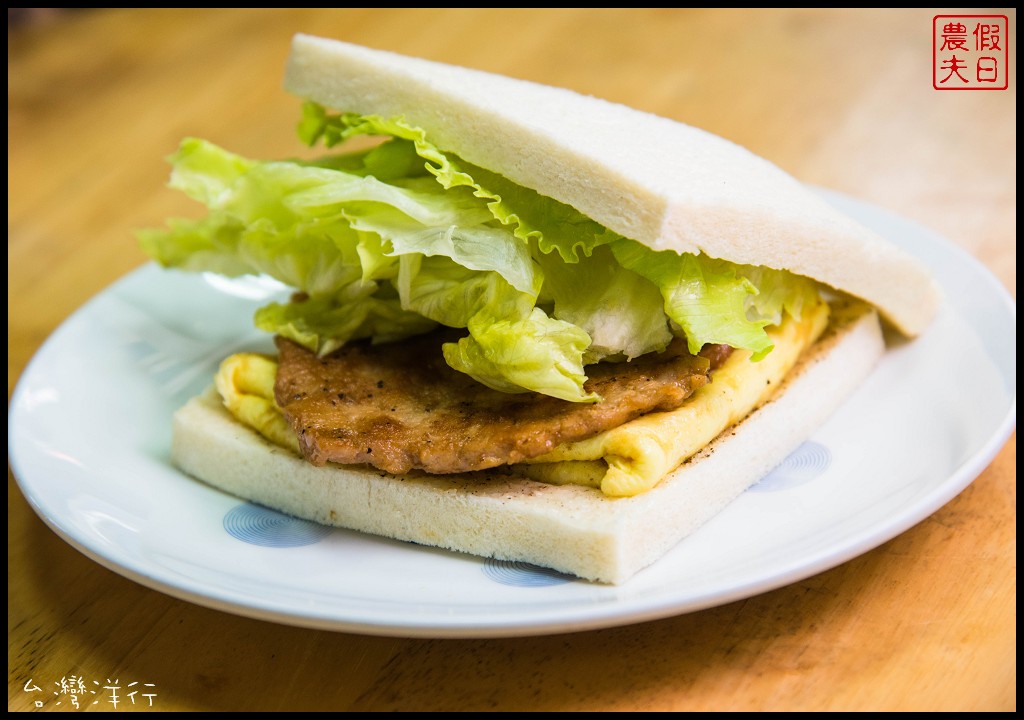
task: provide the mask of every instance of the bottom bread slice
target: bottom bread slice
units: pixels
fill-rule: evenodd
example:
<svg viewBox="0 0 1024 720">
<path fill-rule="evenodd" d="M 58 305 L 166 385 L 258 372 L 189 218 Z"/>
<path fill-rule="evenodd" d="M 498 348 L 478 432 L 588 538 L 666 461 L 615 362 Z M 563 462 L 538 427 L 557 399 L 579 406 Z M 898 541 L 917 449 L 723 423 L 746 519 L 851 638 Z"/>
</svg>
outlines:
<svg viewBox="0 0 1024 720">
<path fill-rule="evenodd" d="M 838 307 L 826 333 L 807 353 L 771 400 L 670 474 L 654 489 L 637 497 L 611 498 L 590 487 L 545 484 L 518 476 L 513 469 L 449 476 L 413 474 L 398 477 L 364 466 L 313 466 L 234 420 L 212 388 L 189 402 L 174 415 L 172 461 L 188 474 L 224 491 L 291 515 L 325 524 L 485 557 L 534 563 L 593 581 L 619 584 L 654 562 L 785 459 L 861 384 L 886 349 L 876 312 L 860 303 Z"/>
</svg>

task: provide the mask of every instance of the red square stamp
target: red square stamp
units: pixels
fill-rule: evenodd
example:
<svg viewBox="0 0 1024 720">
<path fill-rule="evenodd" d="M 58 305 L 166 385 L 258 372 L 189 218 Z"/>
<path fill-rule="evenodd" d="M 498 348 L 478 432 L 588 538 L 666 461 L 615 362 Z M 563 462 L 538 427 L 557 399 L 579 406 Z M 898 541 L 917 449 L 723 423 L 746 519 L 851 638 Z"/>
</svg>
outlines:
<svg viewBox="0 0 1024 720">
<path fill-rule="evenodd" d="M 933 87 L 937 90 L 1004 90 L 1008 88 L 1008 42 L 1008 17 L 1004 15 L 938 15 L 933 17 Z"/>
</svg>

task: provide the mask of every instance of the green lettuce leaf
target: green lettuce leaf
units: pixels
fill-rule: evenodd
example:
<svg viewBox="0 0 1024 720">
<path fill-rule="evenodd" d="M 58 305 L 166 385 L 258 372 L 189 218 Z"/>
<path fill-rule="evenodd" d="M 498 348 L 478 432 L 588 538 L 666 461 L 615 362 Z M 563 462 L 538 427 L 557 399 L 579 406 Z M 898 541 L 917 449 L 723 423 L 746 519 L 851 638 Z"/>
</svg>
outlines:
<svg viewBox="0 0 1024 720">
<path fill-rule="evenodd" d="M 378 205 L 346 216 L 354 229 L 379 236 L 383 240 L 382 253 L 392 256 L 417 255 L 428 257 L 437 256 L 450 258 L 453 262 L 469 270 L 496 272 L 518 290 L 536 295 L 541 279 L 537 268 L 532 260 L 528 246 L 500 228 L 466 222 L 453 222 L 435 225 L 424 225 L 390 207 Z"/>
<path fill-rule="evenodd" d="M 768 321 L 760 319 L 750 320 L 747 316 L 748 301 L 759 291 L 748 279 L 739 273 L 736 265 L 704 256 L 677 253 L 670 251 L 654 251 L 634 241 L 620 240 L 611 246 L 614 256 L 622 266 L 646 278 L 658 287 L 663 297 L 665 314 L 680 326 L 687 339 L 689 352 L 696 354 L 705 343 L 725 344 L 754 351 L 754 358 L 763 357 L 773 346 L 764 328 Z"/>
<path fill-rule="evenodd" d="M 265 331 L 285 336 L 322 355 L 358 338 L 384 343 L 425 332 L 437 324 L 466 329 L 467 336 L 442 348 L 448 364 L 491 387 L 508 392 L 536 391 L 572 401 L 592 402 L 599 398 L 585 390 L 585 365 L 602 359 L 625 360 L 664 349 L 675 334 L 684 334 L 693 353 L 709 341 L 749 349 L 759 357 L 772 348 L 763 328 L 788 313 L 796 317 L 817 292 L 814 284 L 781 271 L 735 265 L 706 257 L 655 251 L 620 236 L 561 203 L 476 166 L 432 144 L 424 131 L 396 118 L 335 114 L 308 102 L 298 132 L 309 145 L 321 141 L 329 148 L 358 135 L 383 138 L 376 147 L 304 161 L 254 161 L 197 138 L 186 139 L 172 158 L 171 186 L 208 208 L 201 220 L 171 220 L 164 229 L 140 231 L 141 247 L 164 266 L 227 275 L 266 274 L 297 291 L 291 302 L 270 304 L 256 312 L 255 323 Z"/>
<path fill-rule="evenodd" d="M 748 309 L 748 314 L 767 321 L 770 326 L 782 322 L 783 312 L 799 320 L 804 307 L 816 305 L 819 295 L 816 284 L 808 279 L 785 271 L 753 266 L 740 266 L 740 272 L 759 290 L 752 300 L 752 307 Z"/>
<path fill-rule="evenodd" d="M 444 152 L 428 141 L 424 130 L 409 125 L 399 118 L 389 119 L 351 114 L 331 114 L 315 103 L 306 102 L 299 130 L 300 137 L 311 146 L 321 139 L 328 148 L 351 138 L 362 135 L 386 136 L 406 140 L 444 189 L 469 188 L 477 198 L 483 199 L 495 220 L 512 230 L 514 236 L 524 241 L 534 240 L 543 254 L 557 251 L 565 262 L 576 262 L 581 255 L 589 255 L 596 246 L 611 242 L 619 236 L 569 206 L 517 184 L 501 176 L 470 164 Z"/>
<path fill-rule="evenodd" d="M 529 314 L 535 304 L 535 296 L 516 290 L 496 272 L 479 272 L 471 270 L 444 256 L 423 256 L 413 254 L 402 257 L 396 286 L 403 306 L 449 327 L 468 328 L 473 317 L 486 309 L 492 318 L 519 319 Z"/>
<path fill-rule="evenodd" d="M 587 334 L 577 326 L 548 317 L 541 309 L 534 307 L 528 317 L 520 319 L 492 318 L 486 313 L 479 313 L 471 319 L 469 325 L 470 335 L 454 343 L 448 343 L 443 346 L 444 357 L 450 366 L 471 376 L 483 384 L 500 391 L 512 393 L 528 389 L 573 402 L 595 402 L 600 399 L 596 394 L 583 392 L 584 375 L 582 361 L 583 352 L 590 342 Z"/>
<path fill-rule="evenodd" d="M 348 298 L 311 298 L 286 304 L 274 303 L 259 309 L 255 316 L 255 324 L 261 330 L 288 338 L 305 347 L 318 349 L 321 354 L 328 354 L 338 349 L 350 340 L 369 338 L 376 343 L 392 341 L 429 331 L 436 326 L 432 321 L 416 313 L 404 310 L 396 298 L 377 297 L 365 292 Z"/>
<path fill-rule="evenodd" d="M 544 293 L 553 303 L 553 317 L 574 324 L 588 333 L 592 341 L 585 354 L 584 361 L 589 364 L 608 358 L 629 360 L 647 353 L 664 350 L 673 337 L 667 318 L 662 308 L 662 297 L 658 287 L 651 281 L 619 264 L 608 247 L 597 247 L 589 257 L 581 257 L 576 264 L 566 264 L 557 256 L 542 256 L 539 261 L 544 271 Z"/>
</svg>

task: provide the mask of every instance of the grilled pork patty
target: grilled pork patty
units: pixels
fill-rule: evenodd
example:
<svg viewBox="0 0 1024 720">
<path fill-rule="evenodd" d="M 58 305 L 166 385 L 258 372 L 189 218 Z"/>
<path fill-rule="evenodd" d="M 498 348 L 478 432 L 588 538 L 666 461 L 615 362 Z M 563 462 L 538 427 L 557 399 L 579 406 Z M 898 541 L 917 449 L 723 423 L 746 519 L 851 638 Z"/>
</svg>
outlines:
<svg viewBox="0 0 1024 720">
<path fill-rule="evenodd" d="M 536 393 L 510 394 L 494 390 L 449 367 L 442 356 L 441 343 L 458 339 L 449 330 L 440 330 L 393 343 L 372 345 L 364 341 L 350 343 L 324 359 L 286 339 L 278 338 L 279 366 L 275 388 L 276 399 L 297 434 L 301 451 L 311 463 L 369 464 L 394 475 L 415 469 L 438 474 L 479 470 L 515 463 L 547 453 L 562 443 L 580 441 L 650 412 L 671 410 L 680 406 L 693 392 L 709 382 L 711 371 L 725 360 L 731 349 L 726 346 L 708 346 L 697 357 L 689 354 L 684 340 L 677 339 L 662 353 L 651 353 L 628 362 L 590 364 L 585 389 L 601 396 L 602 401 L 590 404 L 570 402 Z"/>
</svg>

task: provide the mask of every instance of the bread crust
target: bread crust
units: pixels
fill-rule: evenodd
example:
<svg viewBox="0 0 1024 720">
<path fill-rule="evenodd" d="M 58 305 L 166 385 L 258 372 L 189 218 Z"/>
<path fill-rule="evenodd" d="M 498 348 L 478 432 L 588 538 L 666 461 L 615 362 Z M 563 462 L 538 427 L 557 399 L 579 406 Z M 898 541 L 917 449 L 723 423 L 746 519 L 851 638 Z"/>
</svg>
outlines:
<svg viewBox="0 0 1024 720">
<path fill-rule="evenodd" d="M 738 263 L 767 266 L 806 276 L 871 303 L 901 332 L 912 337 L 924 329 L 937 311 L 939 292 L 929 273 L 917 260 L 840 213 L 779 168 L 730 141 L 682 123 L 567 90 L 306 35 L 295 36 L 284 87 L 296 94 L 344 112 L 405 117 L 441 148 L 571 206 L 618 233 L 656 249 L 709 255 Z"/>
<path fill-rule="evenodd" d="M 190 401 L 174 415 L 172 461 L 189 475 L 232 494 L 307 520 L 377 535 L 486 557 L 534 563 L 597 582 L 619 584 L 658 559 L 786 458 L 823 423 L 871 371 L 886 348 L 876 312 L 859 302 L 834 309 L 831 328 L 803 358 L 772 400 L 720 436 L 703 451 L 668 476 L 650 492 L 631 498 L 608 498 L 594 488 L 549 485 L 518 476 L 513 470 L 449 476 L 414 474 L 398 477 L 361 465 L 315 467 L 235 421 L 212 389 Z"/>
</svg>

